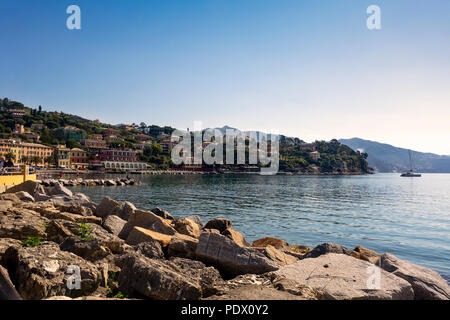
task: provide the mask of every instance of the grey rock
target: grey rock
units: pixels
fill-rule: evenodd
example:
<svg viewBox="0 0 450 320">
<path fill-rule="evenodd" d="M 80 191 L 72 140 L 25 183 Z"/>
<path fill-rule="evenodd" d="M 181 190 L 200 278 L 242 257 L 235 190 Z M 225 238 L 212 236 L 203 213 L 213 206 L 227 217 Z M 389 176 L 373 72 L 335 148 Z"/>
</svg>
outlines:
<svg viewBox="0 0 450 320">
<path fill-rule="evenodd" d="M 214 233 L 203 232 L 200 237 L 196 251 L 196 255 L 199 260 L 212 265 L 230 275 L 237 275 L 249 273 L 258 274 L 276 270 L 278 269 L 276 263 L 254 248 L 241 247 L 230 239 L 222 235 Z"/>
<path fill-rule="evenodd" d="M 48 219 L 40 216 L 36 212 L 21 208 L 10 208 L 7 215 L 0 215 L 0 238 L 11 238 L 20 240 L 24 240 L 30 237 L 39 237 L 44 239 L 46 235 L 45 228 L 45 223 L 48 223 Z"/>
<path fill-rule="evenodd" d="M 16 289 L 24 299 L 34 300 L 61 295 L 73 297 L 88 295 L 96 290 L 100 281 L 100 274 L 97 268 L 91 263 L 71 253 L 62 251 L 59 248 L 56 244 L 46 243 L 39 246 L 24 248 L 16 248 L 10 247 L 5 253 L 5 263 L 10 271 L 11 279 L 16 285 Z M 80 268 L 81 282 L 81 290 L 67 288 L 67 281 L 72 274 L 66 273 L 70 265 L 78 266 Z"/>
<path fill-rule="evenodd" d="M 182 273 L 168 261 L 157 259 L 150 259 L 136 253 L 128 253 L 122 259 L 123 263 L 118 282 L 120 291 L 131 296 L 142 295 L 152 299 L 161 300 L 196 300 L 200 298 L 202 293 L 199 282 L 191 281 L 186 275 Z"/>
<path fill-rule="evenodd" d="M 108 215 L 104 220 L 102 224 L 103 228 L 115 235 L 118 236 L 121 231 L 125 225 L 126 221 L 115 215 Z"/>
<path fill-rule="evenodd" d="M 105 197 L 97 208 L 95 212 L 96 216 L 104 218 L 105 217 L 111 215 L 120 215 L 121 209 L 122 211 L 122 206 L 119 202 L 114 200 L 109 197 Z"/>
<path fill-rule="evenodd" d="M 414 300 L 450 300 L 450 288 L 446 280 L 441 277 L 438 273 L 433 270 L 413 264 L 410 262 L 402 260 L 391 254 L 387 253 L 382 255 L 379 261 L 380 267 L 390 273 L 405 280 L 410 283 L 414 291 Z"/>
<path fill-rule="evenodd" d="M 119 217 L 126 221 L 128 221 L 129 218 L 136 209 L 136 208 L 131 202 L 125 201 L 122 206 L 121 211 L 119 215 Z"/>
<path fill-rule="evenodd" d="M 84 259 L 93 262 L 106 258 L 112 252 L 106 247 L 101 245 L 100 241 L 94 240 L 87 240 L 74 237 L 69 237 L 64 240 L 59 246 L 62 251 L 66 251 L 71 252 Z"/>
<path fill-rule="evenodd" d="M 366 261 L 360 260 L 344 254 L 329 253 L 315 258 L 307 258 L 281 268 L 277 271 L 273 272 L 273 277 L 281 277 L 296 282 L 300 285 L 307 286 L 317 290 L 323 291 L 327 299 L 346 300 L 412 300 L 414 296 L 413 290 L 410 284 L 406 281 L 381 269 Z M 371 275 L 376 275 L 377 271 L 380 275 L 380 286 L 376 287 L 376 282 L 372 282 Z"/>
</svg>

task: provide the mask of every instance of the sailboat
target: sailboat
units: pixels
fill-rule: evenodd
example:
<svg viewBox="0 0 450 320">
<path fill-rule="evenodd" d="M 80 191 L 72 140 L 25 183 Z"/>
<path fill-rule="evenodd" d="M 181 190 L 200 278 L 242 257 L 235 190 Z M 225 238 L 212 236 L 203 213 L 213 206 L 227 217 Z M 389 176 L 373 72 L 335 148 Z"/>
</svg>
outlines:
<svg viewBox="0 0 450 320">
<path fill-rule="evenodd" d="M 412 159 L 411 150 L 408 150 L 409 154 L 409 158 L 410 170 L 408 170 L 400 175 L 402 176 L 400 177 L 421 177 L 421 174 L 419 173 L 415 173 L 413 170 L 413 164 Z"/>
</svg>

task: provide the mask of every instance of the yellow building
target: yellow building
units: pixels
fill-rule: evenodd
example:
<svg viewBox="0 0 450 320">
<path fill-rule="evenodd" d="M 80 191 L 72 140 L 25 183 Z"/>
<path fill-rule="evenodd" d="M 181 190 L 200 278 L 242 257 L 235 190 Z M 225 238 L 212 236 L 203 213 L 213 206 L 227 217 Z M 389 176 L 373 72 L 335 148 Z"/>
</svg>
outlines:
<svg viewBox="0 0 450 320">
<path fill-rule="evenodd" d="M 55 147 L 55 155 L 56 165 L 61 168 L 69 168 L 70 166 L 70 152 L 71 150 L 65 146 L 60 146 L 62 145 Z"/>
</svg>

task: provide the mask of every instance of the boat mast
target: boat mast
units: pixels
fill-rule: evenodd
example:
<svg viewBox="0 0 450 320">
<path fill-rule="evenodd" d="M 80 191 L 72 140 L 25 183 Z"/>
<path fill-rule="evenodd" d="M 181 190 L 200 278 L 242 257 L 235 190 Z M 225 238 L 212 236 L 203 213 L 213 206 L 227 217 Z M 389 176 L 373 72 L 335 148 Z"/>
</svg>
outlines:
<svg viewBox="0 0 450 320">
<path fill-rule="evenodd" d="M 411 150 L 407 150 L 409 151 L 409 158 L 410 170 L 412 173 L 413 169 L 412 160 L 411 154 Z"/>
</svg>

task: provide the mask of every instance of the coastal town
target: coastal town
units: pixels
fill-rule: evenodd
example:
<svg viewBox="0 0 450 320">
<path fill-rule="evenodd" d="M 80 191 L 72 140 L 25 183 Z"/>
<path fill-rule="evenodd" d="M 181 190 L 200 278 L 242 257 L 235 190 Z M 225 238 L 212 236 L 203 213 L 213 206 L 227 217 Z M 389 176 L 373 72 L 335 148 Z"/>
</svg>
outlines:
<svg viewBox="0 0 450 320">
<path fill-rule="evenodd" d="M 171 154 L 177 140 L 172 135 L 175 129 L 168 126 L 147 125 L 143 122 L 139 123 L 111 125 L 103 123 L 98 120 L 90 120 L 61 112 L 47 112 L 41 107 L 25 107 L 22 103 L 5 98 L 0 100 L 0 159 L 5 163 L 12 163 L 16 166 L 28 165 L 38 169 L 54 169 L 64 172 L 127 172 L 138 173 L 154 171 L 221 172 L 258 172 L 262 164 L 248 161 L 249 141 L 246 141 L 245 150 L 247 162 L 239 165 L 194 163 L 185 162 L 180 165 L 173 164 Z M 363 174 L 371 172 L 366 162 L 367 154 L 357 152 L 335 140 L 329 142 L 321 141 L 307 143 L 297 138 L 280 136 L 279 161 L 281 172 L 304 174 Z M 202 153 L 213 141 L 204 141 L 199 147 Z M 223 145 L 226 141 L 225 127 L 218 129 L 223 132 Z M 196 151 L 192 149 L 192 159 Z"/>
</svg>

